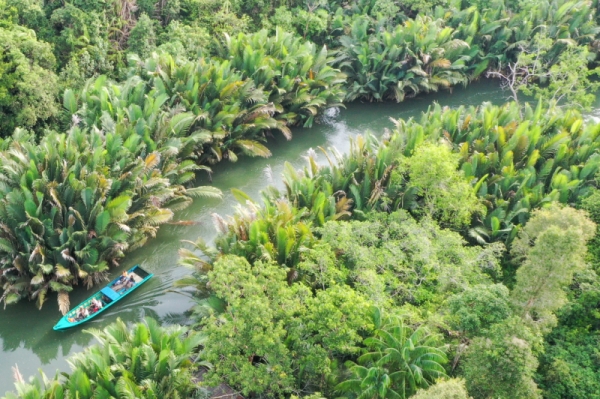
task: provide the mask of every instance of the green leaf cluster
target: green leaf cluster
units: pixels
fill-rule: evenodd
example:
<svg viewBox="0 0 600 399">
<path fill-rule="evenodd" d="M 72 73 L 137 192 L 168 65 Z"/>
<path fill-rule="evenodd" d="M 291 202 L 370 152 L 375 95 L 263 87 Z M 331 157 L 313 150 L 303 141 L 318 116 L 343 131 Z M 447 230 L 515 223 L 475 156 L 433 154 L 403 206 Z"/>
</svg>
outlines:
<svg viewBox="0 0 600 399">
<path fill-rule="evenodd" d="M 55 100 L 58 93 L 58 80 L 54 70 L 56 61 L 50 45 L 37 39 L 35 32 L 22 26 L 10 24 L 6 27 L 0 26 L 0 50 L 2 54 L 0 61 L 0 137 L 6 137 L 11 135 L 16 127 L 39 129 L 52 121 L 60 112 Z"/>
<path fill-rule="evenodd" d="M 166 328 L 162 327 L 153 319 L 148 318 L 145 323 L 138 323 L 130 328 L 119 319 L 102 331 L 92 330 L 88 331 L 99 343 L 72 357 L 69 361 L 72 371 L 49 379 L 41 372 L 41 378 L 33 378 L 29 384 L 21 382 L 16 384 L 17 394 L 8 393 L 5 399 L 27 398 L 44 399 L 57 399 L 124 398 L 171 399 L 190 397 L 194 394 L 196 387 L 192 379 L 194 352 L 203 340 L 203 336 L 179 326 Z"/>
<path fill-rule="evenodd" d="M 581 322 L 580 335 L 597 325 L 597 316 L 592 309 L 597 286 L 593 271 L 585 266 L 586 244 L 597 230 L 581 211 L 559 205 L 591 194 L 596 184 L 596 124 L 584 123 L 578 112 L 526 107 L 522 114 L 514 103 L 499 107 L 486 104 L 479 108 L 450 110 L 435 106 L 422 119 L 397 122 L 397 131 L 379 141 L 372 137 L 354 139 L 345 157 L 334 149 L 324 152 L 329 164 L 318 166 L 315 154 L 309 154 L 307 166 L 301 172 L 285 166 L 283 191 L 270 188 L 263 194 L 264 206 L 260 207 L 238 190 L 235 197 L 245 203 L 228 222 L 215 215 L 215 223 L 220 233 L 215 248 L 197 246 L 209 259 L 185 251 L 181 262 L 195 266 L 196 274 L 184 285 L 195 286 L 224 300 L 225 308 L 215 312 L 196 313 L 203 328 L 215 334 L 205 348 L 217 370 L 211 382 L 225 381 L 251 395 L 278 396 L 299 389 L 347 397 L 405 398 L 446 375 L 464 377 L 468 393 L 475 398 L 541 397 L 540 387 L 551 392 L 563 392 L 566 386 L 583 391 L 563 362 L 554 363 L 542 356 L 543 340 L 558 316 L 562 323 Z M 520 223 L 492 240 L 507 243 L 511 251 L 505 256 L 501 242 L 483 245 L 465 241 L 468 231 L 440 216 L 448 204 L 426 198 L 426 191 L 452 191 L 460 186 L 462 193 L 450 195 L 447 200 L 466 203 L 477 196 L 488 209 L 487 216 L 480 210 L 462 222 L 475 229 L 491 213 L 496 219 L 502 210 L 533 199 L 536 192 L 548 198 L 528 204 Z M 427 337 L 430 331 L 443 333 L 446 346 L 438 349 L 428 344 L 408 343 L 401 349 L 393 346 L 408 336 Z M 365 329 L 346 314 L 349 304 L 370 309 L 371 327 Z M 285 385 L 277 385 L 258 371 L 276 366 L 285 369 Z M 385 324 L 374 306 L 404 320 L 405 325 Z M 577 334 L 559 343 L 574 349 L 588 346 Z M 567 356 L 580 371 L 589 366 L 588 357 Z M 249 346 L 255 330 L 264 332 L 259 342 L 276 345 L 271 347 Z M 592 300 L 592 305 L 567 301 L 577 292 Z M 233 363 L 225 361 L 238 353 L 240 347 L 249 347 Z M 593 214 L 596 199 L 582 201 Z M 251 309 L 271 321 L 251 319 Z M 243 366 L 247 379 L 231 377 Z M 535 374 L 541 359 L 548 374 Z M 585 308 L 577 318 L 569 306 Z M 561 385 L 552 373 L 570 378 Z M 459 387 L 448 395 L 468 396 Z M 504 197 L 506 183 L 517 191 Z M 289 231 L 287 245 L 280 245 L 284 231 Z M 233 342 L 242 327 L 247 335 Z M 226 349 L 219 343 L 227 338 L 232 345 Z M 426 173 L 427 160 L 436 173 Z M 432 216 L 452 229 L 442 229 Z M 516 267 L 516 284 L 509 280 Z M 500 222 L 490 218 L 498 232 Z M 239 256 L 233 265 L 231 254 Z M 540 172 L 544 178 L 532 180 Z M 266 269 L 271 277 L 261 276 Z"/>
<path fill-rule="evenodd" d="M 38 307 L 42 306 L 49 292 L 58 292 L 59 309 L 64 313 L 69 310 L 68 292 L 72 290 L 72 286 L 82 283 L 90 287 L 105 280 L 109 266 L 117 263 L 126 250 L 143 245 L 147 239 L 155 236 L 159 226 L 172 218 L 173 210 L 191 203 L 193 195 L 220 196 L 218 190 L 202 188 L 185 189 L 183 172 L 192 173 L 196 169 L 193 163 L 178 163 L 168 154 L 151 151 L 135 131 L 120 129 L 112 125 L 112 131 L 107 128 L 102 136 L 99 132 L 73 126 L 67 134 L 49 133 L 38 144 L 23 131 L 18 130 L 13 139 L 4 141 L 5 148 L 0 153 L 2 184 L 0 188 L 0 213 L 2 220 L 0 243 L 2 299 L 7 305 L 23 298 L 36 299 Z"/>
</svg>

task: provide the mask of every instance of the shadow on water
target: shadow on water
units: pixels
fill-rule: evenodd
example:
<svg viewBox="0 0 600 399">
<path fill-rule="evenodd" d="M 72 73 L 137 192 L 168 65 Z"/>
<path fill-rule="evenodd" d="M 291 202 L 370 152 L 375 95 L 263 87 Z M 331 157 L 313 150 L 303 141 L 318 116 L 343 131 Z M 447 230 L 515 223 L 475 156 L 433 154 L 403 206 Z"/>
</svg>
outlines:
<svg viewBox="0 0 600 399">
<path fill-rule="evenodd" d="M 41 311 L 37 311 L 33 303 L 23 302 L 0 311 L 0 394 L 13 388 L 11 368 L 17 363 L 22 374 L 27 377 L 34 374 L 39 368 L 52 375 L 57 369 L 65 371 L 69 370 L 66 360 L 70 354 L 81 350 L 93 343 L 91 335 L 82 333 L 87 328 L 102 328 L 119 318 L 128 323 L 138 322 L 149 315 L 168 324 L 185 321 L 184 312 L 191 307 L 191 298 L 168 291 L 174 281 L 189 273 L 186 269 L 177 265 L 178 250 L 182 245 L 181 240 L 195 241 L 199 236 L 209 243 L 216 237 L 210 214 L 231 215 L 237 203 L 229 191 L 234 187 L 259 200 L 259 192 L 271 183 L 281 187 L 280 177 L 286 161 L 297 167 L 304 166 L 304 156 L 310 148 L 335 146 L 341 152 L 348 151 L 348 138 L 369 130 L 376 134 L 393 127 L 389 118 L 407 118 L 420 115 L 434 100 L 444 106 L 477 105 L 485 101 L 503 103 L 507 96 L 498 89 L 497 82 L 481 81 L 464 88 L 454 89 L 453 93 L 444 92 L 417 98 L 398 104 L 354 103 L 336 112 L 329 112 L 322 123 L 310 129 L 295 129 L 293 140 L 288 142 L 278 135 L 268 144 L 274 156 L 267 158 L 242 158 L 236 163 L 215 165 L 211 183 L 224 192 L 223 200 L 197 200 L 189 207 L 177 213 L 175 219 L 190 222 L 183 225 L 163 225 L 156 237 L 141 248 L 128 254 L 119 268 L 111 270 L 111 276 L 116 276 L 123 270 L 138 264 L 156 275 L 125 300 L 100 317 L 79 328 L 64 332 L 56 332 L 51 329 L 60 317 L 55 296 L 50 296 Z M 69 297 L 73 307 L 96 291 L 78 287 Z M 206 176 L 199 176 L 199 184 L 208 184 Z"/>
</svg>

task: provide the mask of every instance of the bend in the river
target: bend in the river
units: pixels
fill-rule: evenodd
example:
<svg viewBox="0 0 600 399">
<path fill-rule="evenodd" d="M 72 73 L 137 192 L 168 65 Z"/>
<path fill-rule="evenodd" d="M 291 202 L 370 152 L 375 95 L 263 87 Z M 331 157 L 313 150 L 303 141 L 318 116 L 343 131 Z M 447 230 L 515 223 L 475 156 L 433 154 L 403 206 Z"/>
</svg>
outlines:
<svg viewBox="0 0 600 399">
<path fill-rule="evenodd" d="M 292 141 L 286 141 L 280 136 L 272 140 L 268 145 L 274 155 L 270 158 L 242 158 L 236 163 L 223 163 L 214 168 L 212 184 L 225 192 L 223 201 L 199 199 L 191 206 L 177 214 L 175 220 L 188 220 L 195 223 L 186 225 L 168 225 L 162 226 L 156 239 L 151 240 L 143 247 L 127 255 L 120 268 L 110 271 L 113 276 L 139 262 L 147 270 L 156 275 L 130 297 L 101 317 L 88 323 L 83 327 L 64 332 L 54 332 L 52 327 L 60 317 L 55 297 L 50 297 L 40 312 L 36 310 L 34 304 L 23 301 L 0 312 L 0 393 L 13 389 L 12 367 L 17 364 L 22 375 L 31 376 L 40 368 L 48 374 L 54 374 L 57 369 L 68 370 L 66 359 L 73 353 L 81 350 L 92 343 L 92 337 L 82 331 L 87 328 L 103 328 L 118 317 L 127 322 L 139 321 L 146 316 L 158 317 L 163 323 L 178 322 L 191 304 L 191 300 L 185 296 L 167 291 L 174 281 L 187 274 L 189 270 L 177 265 L 178 250 L 182 245 L 181 240 L 195 240 L 199 237 L 210 243 L 216 234 L 210 214 L 231 215 L 237 203 L 229 189 L 237 188 L 258 199 L 260 191 L 270 184 L 281 184 L 279 177 L 287 160 L 296 167 L 304 166 L 305 161 L 303 157 L 310 148 L 335 146 L 341 153 L 347 151 L 350 137 L 370 131 L 378 135 L 393 126 L 389 118 L 406 118 L 417 116 L 435 101 L 445 106 L 478 105 L 485 101 L 500 103 L 506 101 L 506 93 L 499 90 L 497 81 L 482 81 L 470 85 L 466 88 L 456 88 L 453 93 L 444 92 L 408 100 L 402 103 L 386 103 L 348 104 L 347 109 L 329 113 L 323 123 L 310 129 L 295 129 Z M 90 295 L 97 287 L 89 291 L 83 288 L 76 289 L 71 295 L 71 306 L 75 305 Z M 270 180 L 265 168 L 270 168 L 275 181 Z"/>
</svg>

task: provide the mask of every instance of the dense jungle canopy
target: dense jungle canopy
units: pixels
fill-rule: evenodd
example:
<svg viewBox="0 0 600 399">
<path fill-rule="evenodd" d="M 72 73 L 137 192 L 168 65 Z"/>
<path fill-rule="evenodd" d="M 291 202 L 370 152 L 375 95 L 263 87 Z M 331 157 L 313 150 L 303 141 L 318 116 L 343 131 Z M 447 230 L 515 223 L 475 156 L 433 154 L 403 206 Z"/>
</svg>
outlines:
<svg viewBox="0 0 600 399">
<path fill-rule="evenodd" d="M 210 398 L 212 387 L 225 384 L 246 398 L 475 398 L 600 398 L 600 190 L 600 124 L 585 115 L 599 91 L 600 18 L 597 1 L 582 0 L 297 0 L 100 0 L 0 0 L 0 302 L 5 306 L 28 300 L 34 313 L 48 300 L 57 301 L 63 315 L 71 308 L 70 291 L 102 286 L 127 252 L 151 242 L 160 227 L 197 198 L 221 198 L 222 192 L 209 185 L 197 186 L 197 174 L 210 174 L 213 165 L 247 156 L 270 157 L 269 139 L 277 135 L 293 141 L 291 128 L 317 125 L 326 110 L 352 102 L 403 102 L 485 78 L 495 78 L 510 97 L 504 105 L 450 108 L 433 105 L 419 118 L 394 121 L 394 128 L 379 139 L 367 132 L 353 139 L 346 154 L 333 148 L 309 153 L 302 171 L 287 165 L 281 178 L 285 185 L 264 190 L 261 204 L 234 188 L 239 204 L 233 216 L 212 218 L 219 235 L 213 246 L 199 240 L 182 244 L 179 262 L 191 272 L 171 288 L 196 299 L 185 326 L 162 326 L 154 318 L 129 326 L 120 321 L 103 330 L 89 330 L 98 343 L 70 358 L 71 371 L 28 378 L 15 371 L 16 387 L 5 398 Z"/>
</svg>

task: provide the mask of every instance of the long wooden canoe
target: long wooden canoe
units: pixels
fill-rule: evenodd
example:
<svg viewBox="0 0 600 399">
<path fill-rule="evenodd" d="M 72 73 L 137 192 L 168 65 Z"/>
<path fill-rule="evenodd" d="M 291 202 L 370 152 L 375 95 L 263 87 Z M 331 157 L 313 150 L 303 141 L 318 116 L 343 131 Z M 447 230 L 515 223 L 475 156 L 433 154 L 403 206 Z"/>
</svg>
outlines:
<svg viewBox="0 0 600 399">
<path fill-rule="evenodd" d="M 64 315 L 53 328 L 55 330 L 65 330 L 82 324 L 94 318 L 124 298 L 152 277 L 154 275 L 147 272 L 137 265 L 127 271 L 128 276 L 132 276 L 135 282 L 133 286 L 127 287 L 123 284 L 118 284 L 121 276 L 110 282 L 107 286 L 84 301 Z M 88 309 L 89 315 L 82 319 L 77 318 L 77 314 L 80 307 L 84 307 Z M 91 304 L 93 298 L 101 301 L 103 306 L 99 309 L 93 312 Z"/>
</svg>

